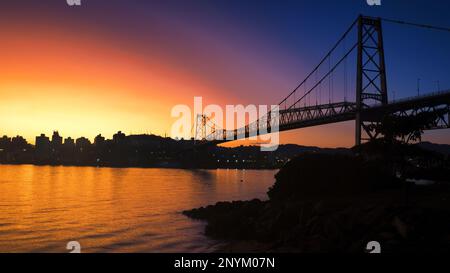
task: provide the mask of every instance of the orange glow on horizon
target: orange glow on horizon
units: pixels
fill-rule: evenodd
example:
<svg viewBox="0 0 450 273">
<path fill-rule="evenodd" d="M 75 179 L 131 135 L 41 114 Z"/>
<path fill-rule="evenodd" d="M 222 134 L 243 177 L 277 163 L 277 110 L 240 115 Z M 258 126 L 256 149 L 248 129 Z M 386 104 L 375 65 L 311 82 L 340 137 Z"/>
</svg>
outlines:
<svg viewBox="0 0 450 273">
<path fill-rule="evenodd" d="M 119 130 L 129 133 L 151 133 L 162 135 L 170 132 L 170 126 L 174 120 L 170 115 L 170 111 L 173 106 L 181 103 L 191 105 L 194 95 L 205 94 L 212 100 L 220 100 L 220 93 L 207 86 L 194 75 L 187 74 L 186 69 L 175 68 L 158 54 L 143 57 L 133 53 L 130 49 L 118 47 L 113 41 L 101 40 L 87 33 L 71 38 L 61 30 L 56 29 L 37 31 L 38 35 L 8 26 L 0 29 L 8 39 L 0 45 L 0 58 L 2 62 L 0 69 L 0 114 L 1 134 L 24 136 L 29 142 L 34 143 L 34 138 L 41 133 L 51 134 L 52 130 L 58 130 L 65 137 L 74 137 L 85 136 L 91 139 L 100 133 L 109 138 Z"/>
</svg>

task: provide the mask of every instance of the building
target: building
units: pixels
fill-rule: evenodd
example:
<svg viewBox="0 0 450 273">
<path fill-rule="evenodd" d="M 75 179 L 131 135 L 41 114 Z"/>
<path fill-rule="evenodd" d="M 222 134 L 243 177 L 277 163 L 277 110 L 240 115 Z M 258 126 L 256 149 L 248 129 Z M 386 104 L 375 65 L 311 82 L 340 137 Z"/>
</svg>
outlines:
<svg viewBox="0 0 450 273">
<path fill-rule="evenodd" d="M 35 141 L 36 146 L 36 150 L 41 150 L 48 149 L 50 146 L 50 142 L 49 138 L 44 135 L 46 134 L 41 134 L 40 136 L 36 137 L 36 143 Z"/>
<path fill-rule="evenodd" d="M 49 138 L 43 134 L 39 135 L 41 136 L 36 137 L 35 146 L 36 144 L 35 151 L 35 155 L 37 160 L 40 161 L 48 160 L 50 158 L 51 144 Z"/>
<path fill-rule="evenodd" d="M 16 136 L 11 139 L 11 145 L 16 148 L 23 149 L 21 148 L 25 148 L 29 145 L 28 144 L 26 140 L 26 139 L 21 136 Z"/>
<path fill-rule="evenodd" d="M 0 148 L 1 150 L 5 150 L 9 147 L 11 143 L 11 139 L 5 135 L 1 138 L 0 139 Z"/>
<path fill-rule="evenodd" d="M 4 135 L 1 139 L 0 137 L 0 162 L 7 162 L 8 160 L 8 152 L 11 148 L 11 140 L 9 137 L 5 136 Z"/>
<path fill-rule="evenodd" d="M 65 139 L 64 142 L 64 147 L 67 148 L 75 148 L 75 143 L 74 139 L 73 139 L 70 137 L 69 137 Z"/>
<path fill-rule="evenodd" d="M 91 144 L 90 140 L 84 137 L 81 137 L 76 140 L 76 149 L 78 152 L 82 152 L 88 150 L 91 145 Z"/>
<path fill-rule="evenodd" d="M 126 135 L 120 131 L 119 132 L 113 135 L 113 142 L 117 144 L 117 143 L 121 143 L 126 139 Z"/>
<path fill-rule="evenodd" d="M 94 140 L 94 145 L 98 147 L 104 145 L 105 141 L 105 137 L 104 137 L 100 134 L 96 136 Z"/>
<path fill-rule="evenodd" d="M 51 142 L 53 148 L 56 149 L 61 147 L 63 143 L 63 138 L 59 135 L 58 131 L 54 131 L 53 134 Z"/>
</svg>

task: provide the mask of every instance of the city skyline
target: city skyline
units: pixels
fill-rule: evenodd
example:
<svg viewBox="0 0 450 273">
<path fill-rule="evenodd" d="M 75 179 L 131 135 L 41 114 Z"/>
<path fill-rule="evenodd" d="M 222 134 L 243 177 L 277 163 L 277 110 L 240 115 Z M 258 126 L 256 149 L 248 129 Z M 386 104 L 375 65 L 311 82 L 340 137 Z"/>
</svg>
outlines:
<svg viewBox="0 0 450 273">
<path fill-rule="evenodd" d="M 10 141 L 15 138 L 26 140 L 28 144 L 36 145 L 38 139 L 43 140 L 41 139 L 46 139 L 50 142 L 59 141 L 58 139 L 60 138 L 60 144 L 64 144 L 67 141 L 75 141 L 79 139 L 83 139 L 88 140 L 91 144 L 95 143 L 97 139 L 101 138 L 105 141 L 108 140 L 112 140 L 118 135 L 123 135 L 127 136 L 140 135 L 156 136 L 164 138 L 167 136 L 162 136 L 149 133 L 139 133 L 135 134 L 133 133 L 125 134 L 120 130 L 115 133 L 111 138 L 108 138 L 99 133 L 92 139 L 88 137 L 84 136 L 70 136 L 64 137 L 64 134 L 61 134 L 59 130 L 53 130 L 51 134 L 44 133 L 38 134 L 40 135 L 35 136 L 34 141 L 31 142 L 27 139 L 20 135 L 0 135 L 0 139 L 9 139 Z"/>
<path fill-rule="evenodd" d="M 182 168 L 248 168 L 252 169 L 265 168 L 273 169 L 279 167 L 298 153 L 316 151 L 321 151 L 319 147 L 306 147 L 294 145 L 281 146 L 281 148 L 270 152 L 261 151 L 259 147 L 253 146 L 229 148 L 221 147 L 211 147 L 197 151 L 192 159 L 195 142 L 191 140 L 181 140 L 177 141 L 170 138 L 153 135 L 126 135 L 120 131 L 113 135 L 113 139 L 107 139 L 100 134 L 92 141 L 84 137 L 75 138 L 61 136 L 57 130 L 50 136 L 43 134 L 36 136 L 35 145 L 30 144 L 22 136 L 10 137 L 6 136 L 0 137 L 0 164 L 15 165 L 62 166 L 125 167 Z"/>
</svg>

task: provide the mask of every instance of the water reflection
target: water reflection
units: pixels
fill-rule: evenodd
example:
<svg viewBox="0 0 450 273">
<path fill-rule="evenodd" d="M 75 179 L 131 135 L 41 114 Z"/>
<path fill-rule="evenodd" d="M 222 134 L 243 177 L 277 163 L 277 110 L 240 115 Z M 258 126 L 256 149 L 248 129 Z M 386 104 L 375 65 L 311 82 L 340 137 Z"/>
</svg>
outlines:
<svg viewBox="0 0 450 273">
<path fill-rule="evenodd" d="M 1 165 L 0 170 L 0 251 L 13 252 L 29 251 L 42 252 L 66 252 L 65 245 L 68 241 L 79 240 L 84 252 L 175 252 L 179 251 L 194 252 L 212 251 L 216 243 L 202 236 L 203 222 L 193 221 L 180 214 L 182 210 L 222 201 L 258 198 L 264 199 L 268 188 L 272 185 L 275 171 L 255 170 L 196 170 L 117 168 L 28 166 L 11 166 Z"/>
</svg>

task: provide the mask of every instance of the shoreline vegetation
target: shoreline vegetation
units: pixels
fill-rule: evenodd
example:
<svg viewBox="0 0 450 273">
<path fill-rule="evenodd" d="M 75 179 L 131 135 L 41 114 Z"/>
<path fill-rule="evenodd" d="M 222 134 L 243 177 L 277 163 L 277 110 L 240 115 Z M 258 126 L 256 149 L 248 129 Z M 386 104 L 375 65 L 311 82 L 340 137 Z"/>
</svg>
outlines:
<svg viewBox="0 0 450 273">
<path fill-rule="evenodd" d="M 305 153 L 293 159 L 283 166 L 275 176 L 275 183 L 268 191 L 268 201 L 263 201 L 256 199 L 247 201 L 219 202 L 214 205 L 184 211 L 183 214 L 193 219 L 206 221 L 205 235 L 226 243 L 217 252 L 251 252 L 362 253 L 367 252 L 366 247 L 370 241 L 379 241 L 383 253 L 450 253 L 450 164 L 447 156 L 421 148 L 420 146 L 394 143 L 373 142 L 352 149 L 352 154 L 312 153 Z M 418 185 L 406 182 L 414 179 L 435 181 L 430 185 Z"/>
</svg>

